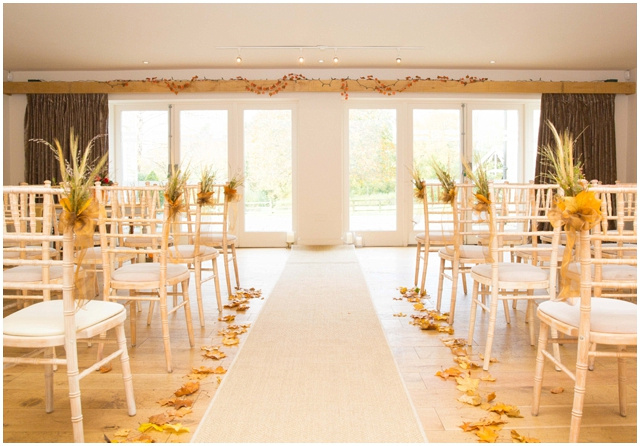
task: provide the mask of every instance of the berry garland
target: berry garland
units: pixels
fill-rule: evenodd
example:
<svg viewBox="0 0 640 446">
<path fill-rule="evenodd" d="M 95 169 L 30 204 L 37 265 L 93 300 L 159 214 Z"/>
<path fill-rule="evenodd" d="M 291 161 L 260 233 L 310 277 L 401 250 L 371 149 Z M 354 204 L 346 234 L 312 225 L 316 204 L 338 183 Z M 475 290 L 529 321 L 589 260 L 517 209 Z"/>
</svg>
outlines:
<svg viewBox="0 0 640 446">
<path fill-rule="evenodd" d="M 341 94 L 346 100 L 349 96 L 349 82 L 355 82 L 364 90 L 370 90 L 388 96 L 403 92 L 419 82 L 426 81 L 455 82 L 463 85 L 487 81 L 488 79 L 468 75 L 458 79 L 452 79 L 447 76 L 438 76 L 434 79 L 408 76 L 403 80 L 399 79 L 392 83 L 386 84 L 370 74 L 356 79 L 345 78 L 339 79 Z M 272 96 L 283 91 L 292 83 L 312 80 L 301 74 L 289 73 L 268 86 L 261 86 L 246 78 L 239 76 L 234 80 L 246 82 L 245 90 L 260 95 L 266 94 Z M 169 90 L 177 95 L 181 91 L 189 87 L 195 82 L 201 80 L 195 75 L 190 81 L 176 81 L 170 79 L 147 78 L 141 82 L 150 82 L 156 84 L 164 84 Z M 128 86 L 130 81 L 118 81 L 107 81 L 110 86 Z M 331 79 L 330 84 L 338 79 Z M 407 83 L 402 85 L 403 81 Z"/>
</svg>

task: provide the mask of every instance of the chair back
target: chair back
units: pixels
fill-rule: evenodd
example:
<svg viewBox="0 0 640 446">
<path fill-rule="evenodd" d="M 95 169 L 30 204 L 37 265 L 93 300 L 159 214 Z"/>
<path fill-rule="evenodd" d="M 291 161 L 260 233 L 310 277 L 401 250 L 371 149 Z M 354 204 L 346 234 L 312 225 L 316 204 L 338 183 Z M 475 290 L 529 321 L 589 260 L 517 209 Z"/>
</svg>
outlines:
<svg viewBox="0 0 640 446">
<path fill-rule="evenodd" d="M 201 222 L 200 231 L 201 243 L 211 246 L 219 246 L 226 247 L 229 243 L 228 241 L 231 230 L 230 203 L 230 198 L 225 192 L 226 184 L 217 184 L 213 186 L 211 198 L 208 205 L 201 207 Z"/>
<path fill-rule="evenodd" d="M 53 290 L 60 290 L 62 260 L 56 260 L 55 244 L 62 245 L 63 238 L 54 227 L 55 202 L 62 190 L 46 185 L 42 186 L 3 186 L 3 269 L 22 267 L 4 275 L 3 286 L 4 290 L 13 290 L 21 292 L 29 291 L 28 295 L 13 295 L 4 297 L 49 300 Z M 57 268 L 57 273 L 53 273 L 51 268 Z"/>
<path fill-rule="evenodd" d="M 434 247 L 440 247 L 453 244 L 454 236 L 455 232 L 454 227 L 453 203 L 445 198 L 444 190 L 440 182 L 425 182 L 421 201 L 423 206 L 423 216 L 425 224 L 425 246 L 429 248 Z"/>
<path fill-rule="evenodd" d="M 143 256 L 161 264 L 161 274 L 166 274 L 167 252 L 170 234 L 169 227 L 166 223 L 166 218 L 169 214 L 169 204 L 159 197 L 163 196 L 164 186 L 138 186 L 134 187 L 116 186 L 108 186 L 112 209 L 110 216 L 104 210 L 102 186 L 97 185 L 95 189 L 98 202 L 101 208 L 99 222 L 100 240 L 103 262 L 104 284 L 105 296 L 108 295 L 111 276 L 117 264 L 116 259 L 121 256 L 132 255 Z M 159 208 L 158 203 L 164 201 L 163 207 Z"/>
<path fill-rule="evenodd" d="M 549 260 L 544 264 L 549 270 L 549 297 L 554 299 L 556 291 L 558 249 L 560 238 L 560 228 L 549 228 L 540 224 L 549 220 L 541 204 L 547 203 L 557 186 L 542 184 L 535 184 L 489 183 L 489 210 L 490 240 L 488 261 L 493 264 L 508 261 L 509 258 L 515 258 L 518 252 L 528 252 L 532 259 L 532 264 L 540 266 L 543 262 L 538 262 L 538 257 Z M 515 205 L 504 206 L 505 197 L 520 197 L 516 200 L 511 200 Z M 510 243 L 514 236 L 521 239 L 526 245 Z M 550 239 L 552 243 L 539 243 L 542 238 Z M 548 265 L 555 265 L 551 269 Z"/>
</svg>

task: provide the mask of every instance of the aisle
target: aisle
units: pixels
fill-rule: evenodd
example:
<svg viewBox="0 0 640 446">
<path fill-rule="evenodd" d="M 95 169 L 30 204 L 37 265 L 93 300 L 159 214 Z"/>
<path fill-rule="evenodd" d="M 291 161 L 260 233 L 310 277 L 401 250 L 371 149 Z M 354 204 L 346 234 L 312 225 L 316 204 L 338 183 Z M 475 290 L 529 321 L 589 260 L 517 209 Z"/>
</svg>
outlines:
<svg viewBox="0 0 640 446">
<path fill-rule="evenodd" d="M 295 247 L 280 278 L 211 403 L 193 437 L 192 442 L 422 442 L 426 439 L 406 391 L 373 305 L 353 247 Z"/>
</svg>

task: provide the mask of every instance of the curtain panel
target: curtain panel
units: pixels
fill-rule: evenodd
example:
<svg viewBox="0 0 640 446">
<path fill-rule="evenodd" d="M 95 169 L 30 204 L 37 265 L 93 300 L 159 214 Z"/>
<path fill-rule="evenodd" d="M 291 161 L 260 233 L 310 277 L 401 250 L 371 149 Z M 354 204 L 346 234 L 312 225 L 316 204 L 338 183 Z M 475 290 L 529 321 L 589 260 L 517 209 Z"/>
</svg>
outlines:
<svg viewBox="0 0 640 446">
<path fill-rule="evenodd" d="M 541 101 L 541 113 L 538 140 L 538 149 L 536 163 L 535 183 L 548 183 L 547 173 L 551 168 L 541 159 L 541 147 L 554 146 L 553 136 L 547 124 L 549 120 L 561 134 L 565 130 L 571 133 L 576 141 L 574 147 L 574 159 L 579 160 L 583 166 L 583 173 L 588 181 L 598 180 L 605 184 L 613 184 L 617 180 L 616 161 L 615 116 L 615 94 L 543 94 Z"/>
<path fill-rule="evenodd" d="M 94 142 L 91 159 L 97 159 L 108 152 L 108 94 L 28 94 L 24 125 L 25 133 L 25 181 L 31 184 L 42 184 L 45 180 L 60 181 L 60 172 L 55 153 L 43 144 L 30 141 L 32 139 L 43 139 L 54 145 L 55 138 L 61 143 L 66 161 L 70 159 L 70 132 L 72 127 L 79 140 L 79 156 L 81 156 L 90 140 L 98 135 L 105 135 Z"/>
</svg>

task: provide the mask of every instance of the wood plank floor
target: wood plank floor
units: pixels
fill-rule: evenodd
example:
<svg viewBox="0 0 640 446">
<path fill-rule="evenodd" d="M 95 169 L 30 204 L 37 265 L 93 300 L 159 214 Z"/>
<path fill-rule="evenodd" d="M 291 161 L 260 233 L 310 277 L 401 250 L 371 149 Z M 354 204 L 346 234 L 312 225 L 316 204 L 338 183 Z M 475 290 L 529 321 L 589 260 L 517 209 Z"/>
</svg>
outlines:
<svg viewBox="0 0 640 446">
<path fill-rule="evenodd" d="M 356 251 L 400 372 L 430 443 L 477 442 L 478 436 L 458 428 L 463 422 L 475 422 L 489 415 L 486 410 L 457 402 L 460 393 L 451 380 L 445 381 L 434 374 L 454 365 L 451 351 L 440 339 L 452 336 L 432 331 L 423 331 L 410 323 L 413 305 L 405 300 L 394 300 L 399 294 L 397 287 L 413 285 L 415 248 L 366 248 Z M 229 325 L 218 320 L 212 283 L 207 283 L 205 289 L 206 328 L 199 328 L 194 285 L 191 290 L 195 338 L 195 347 L 190 349 L 184 326 L 184 312 L 173 316 L 170 320 L 174 373 L 166 373 L 159 318 L 155 318 L 150 326 L 145 326 L 146 306 L 138 320 L 138 345 L 130 349 L 138 414 L 132 417 L 127 416 L 119 364 L 114 362 L 112 371 L 104 374 L 94 373 L 81 381 L 85 438 L 87 442 L 123 441 L 127 437 L 117 436 L 129 428 L 129 439 L 140 434 L 136 429 L 152 416 L 170 410 L 158 402 L 168 399 L 187 382 L 195 380 L 190 374 L 193 367 L 228 368 L 238 350 L 237 346 L 221 347 L 228 356 L 218 361 L 203 357 L 201 347 L 222 345 L 222 337 L 218 332 Z M 529 345 L 524 302 L 516 310 L 510 309 L 511 325 L 505 324 L 503 315 L 499 314 L 493 355 L 499 361 L 491 366 L 490 373 L 497 381 L 480 383 L 481 395 L 496 392 L 496 402 L 517 406 L 523 418 L 504 418 L 507 422 L 499 433 L 498 442 L 512 442 L 510 431 L 545 442 L 567 442 L 574 385 L 563 373 L 546 368 L 540 415 L 534 418 L 530 413 L 535 348 Z M 44 410 L 42 368 L 37 366 L 5 366 L 3 377 L 3 442 L 72 442 L 65 369 L 61 368 L 55 375 L 55 411 L 47 415 Z M 595 371 L 589 374 L 581 437 L 581 442 L 637 442 L 637 372 L 635 360 L 628 360 L 629 402 L 626 418 L 618 414 L 616 377 L 617 367 L 613 360 L 599 359 Z M 240 249 L 238 254 L 243 288 L 253 287 L 262 291 L 262 298 L 251 299 L 249 309 L 243 312 L 224 310 L 224 315 L 236 315 L 234 324 L 252 324 L 282 271 L 290 252 L 285 249 Z M 199 378 L 200 389 L 188 398 L 193 399 L 192 411 L 171 422 L 188 428 L 189 432 L 179 433 L 147 431 L 146 435 L 157 442 L 188 442 L 224 375 L 218 374 Z M 469 299 L 459 286 L 454 337 L 466 338 L 469 318 Z M 484 344 L 488 316 L 479 314 L 474 343 L 474 360 Z M 438 259 L 432 254 L 429 267 L 427 292 L 436 295 Z M 86 363 L 97 352 L 94 347 L 80 347 L 80 364 Z M 573 346 L 565 345 L 562 353 L 569 358 L 575 351 Z M 423 300 L 426 307 L 435 307 L 435 298 Z M 564 387 L 564 392 L 552 395 L 551 388 Z M 304 298 L 304 290 L 300 290 L 300 298 Z"/>
</svg>

